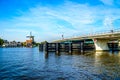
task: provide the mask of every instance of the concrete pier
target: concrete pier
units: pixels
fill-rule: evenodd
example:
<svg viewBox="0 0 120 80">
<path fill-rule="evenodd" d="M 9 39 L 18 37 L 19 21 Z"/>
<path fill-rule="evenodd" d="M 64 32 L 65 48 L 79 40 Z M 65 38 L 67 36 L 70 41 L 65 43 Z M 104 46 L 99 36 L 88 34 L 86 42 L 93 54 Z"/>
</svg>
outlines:
<svg viewBox="0 0 120 80">
<path fill-rule="evenodd" d="M 109 49 L 108 44 L 107 44 L 109 40 L 107 39 L 96 39 L 95 41 L 94 39 L 95 50 L 98 51 L 109 51 Z"/>
</svg>

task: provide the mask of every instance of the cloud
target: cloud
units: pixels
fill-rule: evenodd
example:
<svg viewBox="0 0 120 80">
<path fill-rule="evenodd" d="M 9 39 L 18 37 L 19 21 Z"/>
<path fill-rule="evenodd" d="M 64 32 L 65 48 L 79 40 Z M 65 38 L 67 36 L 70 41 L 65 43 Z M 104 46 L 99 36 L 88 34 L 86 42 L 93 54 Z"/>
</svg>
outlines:
<svg viewBox="0 0 120 80">
<path fill-rule="evenodd" d="M 107 25 L 109 24 L 109 27 L 115 20 L 120 18 L 119 13 L 120 15 L 120 9 L 118 8 L 109 8 L 104 5 L 92 6 L 91 6 L 87 4 L 81 4 L 73 2 L 67 1 L 65 3 L 56 7 L 49 6 L 45 6 L 39 5 L 33 8 L 31 8 L 26 12 L 24 12 L 20 11 L 21 14 L 22 15 L 13 17 L 11 20 L 4 22 L 0 22 L 2 23 L 2 27 L 7 27 L 3 30 L 7 33 L 8 32 L 15 33 L 19 32 L 25 35 L 26 33 L 30 34 L 29 33 L 31 30 L 35 36 L 35 38 L 38 42 L 41 41 L 48 40 L 46 41 L 51 41 L 55 39 L 60 39 L 62 38 L 61 35 L 64 34 L 65 38 L 70 37 L 83 35 L 84 33 L 88 33 L 92 32 L 92 30 L 96 31 L 105 30 Z M 105 4 L 112 4 L 112 1 L 110 2 L 106 2 L 104 1 Z M 16 34 L 12 34 L 16 36 L 18 35 Z M 112 20 L 109 19 L 112 17 Z"/>
<path fill-rule="evenodd" d="M 106 17 L 103 22 L 104 26 L 108 28 L 109 29 L 113 29 L 113 22 L 114 20 L 110 17 Z"/>
</svg>

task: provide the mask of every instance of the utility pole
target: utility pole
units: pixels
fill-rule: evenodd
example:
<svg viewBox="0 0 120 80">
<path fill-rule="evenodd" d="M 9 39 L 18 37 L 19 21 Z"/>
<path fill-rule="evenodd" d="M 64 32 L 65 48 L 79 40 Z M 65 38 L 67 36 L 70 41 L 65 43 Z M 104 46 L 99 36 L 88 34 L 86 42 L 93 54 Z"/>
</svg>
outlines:
<svg viewBox="0 0 120 80">
<path fill-rule="evenodd" d="M 64 35 L 62 33 L 62 40 L 64 40 Z"/>
</svg>

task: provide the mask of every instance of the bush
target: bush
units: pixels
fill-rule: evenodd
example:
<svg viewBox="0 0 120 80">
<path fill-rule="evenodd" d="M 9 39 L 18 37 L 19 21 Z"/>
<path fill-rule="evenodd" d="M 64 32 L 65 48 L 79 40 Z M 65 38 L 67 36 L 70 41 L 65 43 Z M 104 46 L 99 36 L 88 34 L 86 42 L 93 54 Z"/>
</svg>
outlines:
<svg viewBox="0 0 120 80">
<path fill-rule="evenodd" d="M 2 46 L 4 42 L 4 40 L 0 38 L 0 46 Z"/>
</svg>

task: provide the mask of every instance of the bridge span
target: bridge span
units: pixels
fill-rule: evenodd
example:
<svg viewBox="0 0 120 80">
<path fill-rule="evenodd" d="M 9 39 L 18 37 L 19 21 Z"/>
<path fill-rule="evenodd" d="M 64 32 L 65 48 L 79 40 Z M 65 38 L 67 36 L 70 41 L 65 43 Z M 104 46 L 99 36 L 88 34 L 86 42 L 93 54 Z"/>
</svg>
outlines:
<svg viewBox="0 0 120 80">
<path fill-rule="evenodd" d="M 92 39 L 94 43 L 95 49 L 97 51 L 108 51 L 109 50 L 108 43 L 108 42 L 113 41 L 117 41 L 119 47 L 120 45 L 120 29 L 115 29 L 117 30 L 113 30 L 105 32 L 98 32 L 94 34 L 90 34 L 82 36 L 68 38 L 60 40 L 53 41 L 54 43 L 58 43 L 68 41 L 77 40 L 81 40 Z"/>
</svg>

